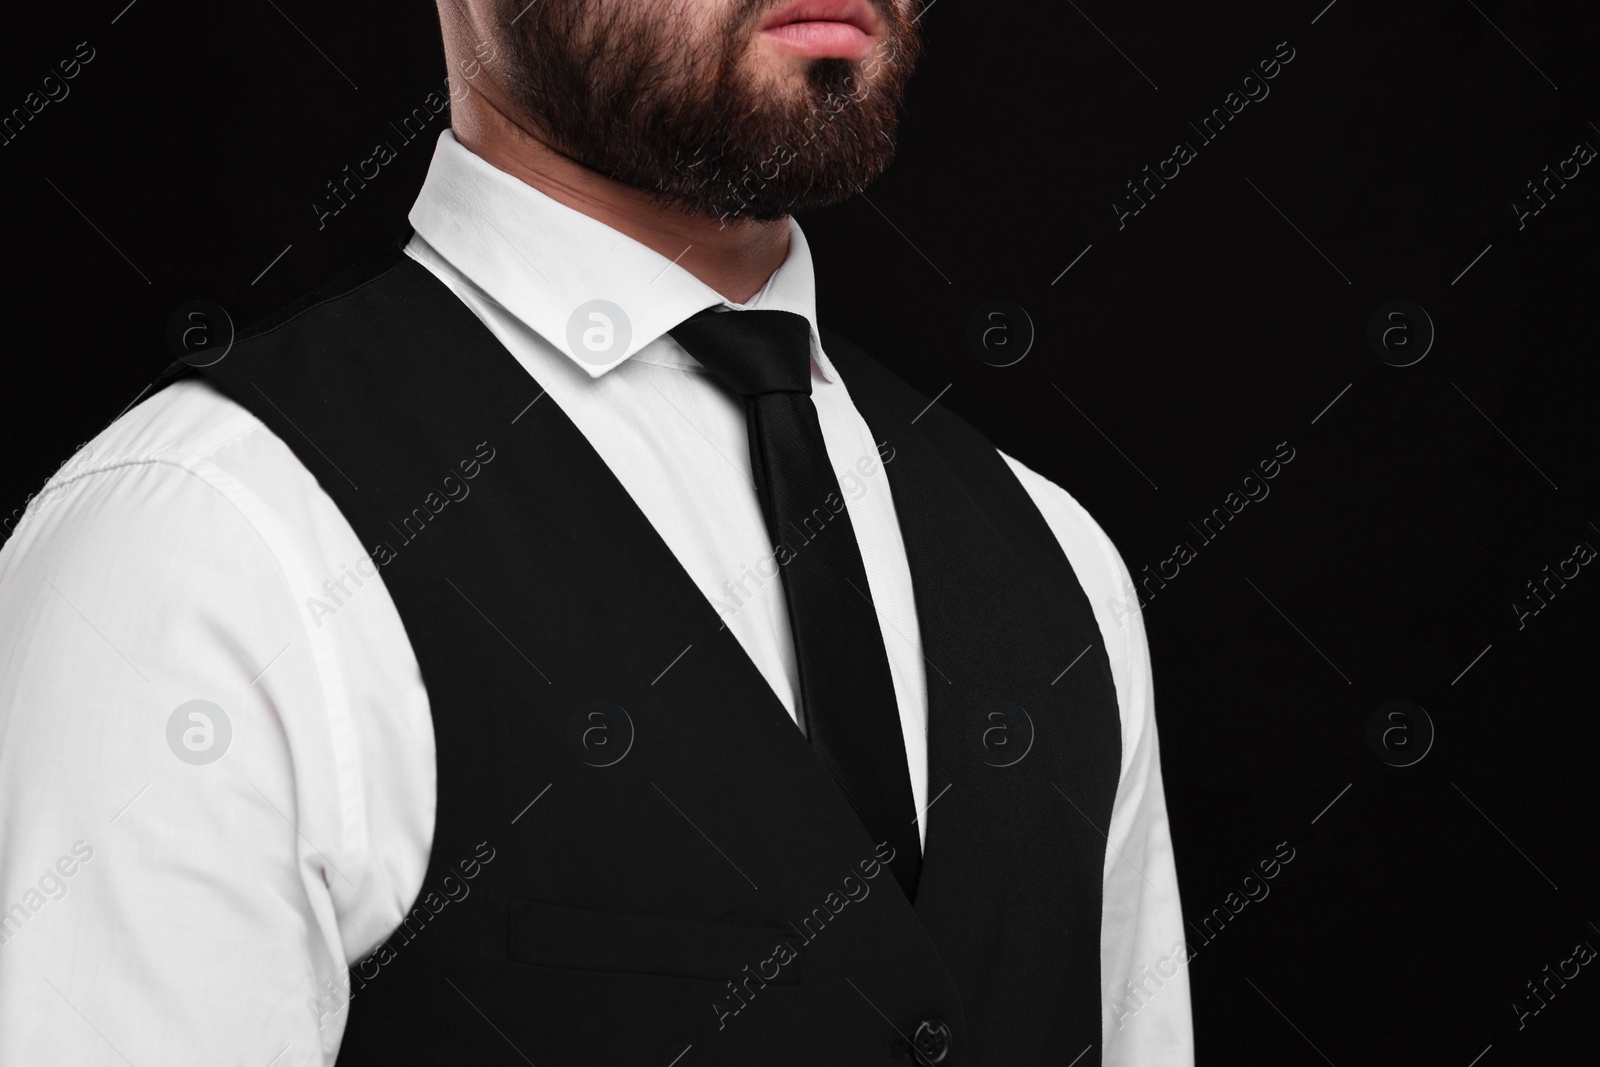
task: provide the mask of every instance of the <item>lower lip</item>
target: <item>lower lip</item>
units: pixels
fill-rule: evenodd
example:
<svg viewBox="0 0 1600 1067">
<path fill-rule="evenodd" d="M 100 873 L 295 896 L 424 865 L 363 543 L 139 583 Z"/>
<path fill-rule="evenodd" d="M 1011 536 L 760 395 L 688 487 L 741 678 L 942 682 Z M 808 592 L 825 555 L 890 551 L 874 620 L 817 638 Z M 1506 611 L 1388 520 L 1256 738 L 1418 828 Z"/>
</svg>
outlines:
<svg viewBox="0 0 1600 1067">
<path fill-rule="evenodd" d="M 789 51 L 796 54 L 815 58 L 834 57 L 855 59 L 863 57 L 869 52 L 874 38 L 852 24 L 832 21 L 806 21 L 786 24 L 762 31 L 767 36 Z"/>
</svg>

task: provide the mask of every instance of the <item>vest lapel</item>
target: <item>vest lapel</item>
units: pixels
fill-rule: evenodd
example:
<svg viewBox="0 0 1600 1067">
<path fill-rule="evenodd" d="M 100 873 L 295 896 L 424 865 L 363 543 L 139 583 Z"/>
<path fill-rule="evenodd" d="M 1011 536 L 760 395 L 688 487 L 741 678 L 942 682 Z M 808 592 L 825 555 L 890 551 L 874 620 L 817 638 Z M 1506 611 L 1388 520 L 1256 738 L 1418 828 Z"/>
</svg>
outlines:
<svg viewBox="0 0 1600 1067">
<path fill-rule="evenodd" d="M 1099 942 L 1106 840 L 1121 760 L 1120 717 L 1106 649 L 1086 597 L 1052 532 L 993 446 L 963 422 L 918 394 L 843 339 L 825 336 L 825 346 L 877 440 L 889 440 L 897 451 L 886 465 L 913 581 L 927 677 L 930 811 L 916 909 L 956 979 L 987 1062 L 1008 1062 L 1022 1051 L 1010 1042 L 1019 1018 L 1045 1024 L 1068 1060 L 1099 1037 Z M 1058 975 L 1063 985 L 1038 980 L 1044 974 Z"/>
</svg>

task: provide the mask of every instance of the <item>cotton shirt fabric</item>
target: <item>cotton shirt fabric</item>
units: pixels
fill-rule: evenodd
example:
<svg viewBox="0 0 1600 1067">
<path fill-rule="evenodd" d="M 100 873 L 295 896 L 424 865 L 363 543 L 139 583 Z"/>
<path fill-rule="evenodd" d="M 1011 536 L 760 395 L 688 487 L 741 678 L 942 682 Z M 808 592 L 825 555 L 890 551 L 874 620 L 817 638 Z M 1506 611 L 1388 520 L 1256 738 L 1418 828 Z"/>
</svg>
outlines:
<svg viewBox="0 0 1600 1067">
<path fill-rule="evenodd" d="M 202 379 L 186 379 L 157 392 L 115 420 L 55 474 L 0 551 L 0 1064 L 332 1065 L 348 1014 L 346 969 L 388 937 L 417 897 L 429 857 L 436 804 L 434 726 L 416 659 L 381 575 L 343 516 L 282 439 Z M 405 249 L 473 311 L 527 372 L 527 403 L 558 405 L 599 453 L 793 716 L 798 676 L 781 583 L 759 569 L 773 554 L 753 487 L 743 407 L 665 332 L 704 307 L 781 309 L 812 324 L 813 400 L 858 540 L 891 669 L 923 840 L 929 812 L 925 670 L 906 555 L 880 450 L 817 337 L 813 268 L 805 236 L 791 219 L 788 256 L 754 298 L 732 305 L 673 261 L 483 161 L 444 131 L 409 219 L 416 232 Z M 1140 615 L 1126 612 L 1131 579 L 1110 540 L 1069 493 L 1005 455 L 1061 545 L 1094 609 L 1116 685 L 1122 733 L 1121 777 L 1107 835 L 1101 951 L 1104 1064 L 1185 1067 L 1194 1058 L 1183 928 L 1160 771 L 1149 656 Z M 596 299 L 618 307 L 630 339 L 602 361 L 568 338 Z M 1061 648 L 1060 669 L 1079 669 L 1082 648 Z"/>
</svg>

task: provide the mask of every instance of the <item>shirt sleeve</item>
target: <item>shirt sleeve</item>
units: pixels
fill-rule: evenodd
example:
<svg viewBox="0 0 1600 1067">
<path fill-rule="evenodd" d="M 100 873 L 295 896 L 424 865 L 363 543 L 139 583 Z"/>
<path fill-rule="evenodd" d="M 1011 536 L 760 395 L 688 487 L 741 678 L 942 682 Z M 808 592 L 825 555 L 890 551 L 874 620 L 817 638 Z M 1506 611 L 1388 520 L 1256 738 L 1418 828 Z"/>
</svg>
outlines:
<svg viewBox="0 0 1600 1067">
<path fill-rule="evenodd" d="M 316 642 L 276 553 L 268 549 L 244 491 L 208 461 L 148 455 L 98 464 L 56 481 L 36 499 L 0 555 L 0 1064 L 331 1065 L 344 1022 L 345 957 L 335 920 L 339 902 L 357 895 L 362 865 L 342 799 L 360 786 L 341 777 Z"/>
<path fill-rule="evenodd" d="M 1121 774 L 1107 837 L 1101 948 L 1103 1067 L 1192 1067 L 1193 1039 L 1183 921 L 1162 783 L 1149 651 L 1140 613 L 1128 610 L 1132 580 L 1116 548 L 1087 512 L 1064 490 L 1002 452 L 1056 536 L 1090 602 L 1106 648 L 1117 690 L 1122 732 Z"/>
</svg>

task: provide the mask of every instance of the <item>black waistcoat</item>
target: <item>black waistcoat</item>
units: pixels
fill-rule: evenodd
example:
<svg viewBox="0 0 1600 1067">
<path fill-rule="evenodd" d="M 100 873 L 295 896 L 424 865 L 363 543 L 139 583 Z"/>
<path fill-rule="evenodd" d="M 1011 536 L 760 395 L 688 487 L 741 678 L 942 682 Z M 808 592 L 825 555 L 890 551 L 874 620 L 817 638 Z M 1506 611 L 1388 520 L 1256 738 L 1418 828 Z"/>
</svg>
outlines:
<svg viewBox="0 0 1600 1067">
<path fill-rule="evenodd" d="M 372 957 L 353 968 L 340 1065 L 499 1064 L 795 1065 L 892 1064 L 912 1040 L 944 1065 L 1063 1065 L 1100 1040 L 1099 943 L 1105 839 L 1121 764 L 1119 715 L 1107 658 L 1089 603 L 1046 523 L 989 441 L 839 337 L 823 340 L 881 449 L 909 561 L 928 680 L 928 829 L 917 900 L 908 902 L 848 804 L 768 685 L 617 479 L 560 408 L 538 386 L 466 306 L 397 244 L 249 330 L 204 375 L 278 434 L 315 475 L 379 565 L 422 669 L 437 746 L 437 817 L 429 867 L 410 917 Z"/>
</svg>

